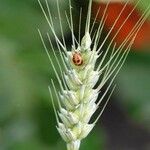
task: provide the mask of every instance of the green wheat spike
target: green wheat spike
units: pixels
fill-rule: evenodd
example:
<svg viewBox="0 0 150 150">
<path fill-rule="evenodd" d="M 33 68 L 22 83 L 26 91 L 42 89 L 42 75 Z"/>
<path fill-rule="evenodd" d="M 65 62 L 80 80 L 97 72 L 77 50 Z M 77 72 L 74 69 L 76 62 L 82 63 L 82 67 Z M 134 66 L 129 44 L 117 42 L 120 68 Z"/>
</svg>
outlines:
<svg viewBox="0 0 150 150">
<path fill-rule="evenodd" d="M 126 2 L 122 10 L 118 16 L 112 27 L 103 41 L 99 47 L 99 42 L 107 15 L 105 14 L 110 1 L 108 2 L 102 18 L 97 29 L 96 34 L 91 38 L 91 34 L 96 21 L 96 17 L 91 27 L 91 12 L 92 0 L 89 0 L 88 10 L 85 28 L 85 34 L 80 41 L 81 26 L 82 18 L 82 9 L 80 10 L 79 29 L 79 36 L 78 34 L 79 41 L 75 38 L 74 33 L 74 27 L 72 15 L 72 11 L 71 0 L 69 0 L 69 4 L 70 12 L 68 16 L 66 13 L 66 17 L 71 33 L 72 39 L 72 43 L 69 44 L 72 48 L 71 50 L 66 47 L 65 39 L 62 25 L 62 21 L 59 3 L 57 0 L 57 5 L 58 15 L 61 32 L 61 38 L 60 40 L 56 34 L 51 13 L 49 7 L 48 1 L 46 0 L 46 5 L 47 11 L 43 6 L 39 0 L 38 1 L 39 3 L 44 15 L 53 34 L 59 53 L 61 60 L 61 64 L 57 57 L 52 42 L 48 33 L 47 34 L 51 47 L 53 53 L 57 63 L 59 67 L 60 72 L 59 74 L 57 70 L 50 54 L 41 34 L 40 30 L 38 30 L 44 47 L 49 59 L 57 79 L 60 87 L 60 92 L 56 88 L 53 80 L 51 80 L 51 84 L 49 87 L 50 96 L 53 105 L 57 123 L 57 129 L 62 138 L 67 144 L 67 150 L 79 150 L 82 139 L 86 138 L 93 128 L 102 114 L 115 88 L 113 82 L 125 61 L 137 34 L 149 14 L 149 7 L 147 8 L 135 26 L 119 47 L 116 47 L 116 44 L 113 44 L 115 37 L 122 27 L 126 22 L 131 13 L 123 23 L 116 34 L 111 40 L 106 49 L 102 51 L 103 46 L 106 42 L 114 27 L 120 17 L 122 13 L 129 1 Z M 103 107 L 95 121 L 91 122 L 91 118 L 97 110 L 103 99 L 110 93 L 106 102 Z M 101 96 L 99 100 L 98 98 L 99 94 L 102 88 L 107 82 L 107 87 L 105 91 Z M 55 105 L 53 95 L 55 94 L 58 102 L 58 111 Z M 134 10 L 139 2 L 138 1 L 132 11 Z M 100 60 L 98 66 L 95 64 Z"/>
</svg>

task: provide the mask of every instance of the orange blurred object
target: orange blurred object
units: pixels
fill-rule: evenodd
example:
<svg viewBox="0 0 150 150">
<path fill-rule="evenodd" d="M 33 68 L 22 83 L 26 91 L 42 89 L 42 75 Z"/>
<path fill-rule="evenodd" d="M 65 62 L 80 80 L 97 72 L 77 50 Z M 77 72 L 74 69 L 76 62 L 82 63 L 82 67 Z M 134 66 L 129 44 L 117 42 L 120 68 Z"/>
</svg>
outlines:
<svg viewBox="0 0 150 150">
<path fill-rule="evenodd" d="M 108 8 L 106 3 L 98 2 L 93 2 L 92 11 L 92 13 L 95 17 L 98 11 L 99 11 L 97 18 L 97 21 L 101 19 L 105 11 L 106 6 L 107 8 L 107 10 L 105 14 L 105 18 L 107 16 L 104 26 L 106 30 L 109 30 L 113 25 L 120 13 L 121 14 L 118 20 L 113 28 L 113 29 L 110 35 L 113 38 L 117 32 L 119 32 L 118 33 L 114 40 L 114 42 L 118 45 L 120 45 L 122 43 L 132 30 L 140 18 L 141 18 L 142 14 L 136 7 L 134 10 L 134 4 L 130 3 L 128 3 L 125 7 L 125 3 L 115 2 L 113 2 L 109 3 Z M 142 26 L 138 33 L 134 43 L 133 46 L 134 48 L 139 49 L 144 47 L 149 44 L 150 40 L 150 21 L 148 20 L 146 20 L 144 24 Z M 117 30 L 121 27 L 120 31 Z M 126 20 L 127 16 L 129 18 Z M 123 22 L 125 24 L 122 26 Z M 122 11 L 122 9 L 123 9 L 125 10 Z"/>
</svg>

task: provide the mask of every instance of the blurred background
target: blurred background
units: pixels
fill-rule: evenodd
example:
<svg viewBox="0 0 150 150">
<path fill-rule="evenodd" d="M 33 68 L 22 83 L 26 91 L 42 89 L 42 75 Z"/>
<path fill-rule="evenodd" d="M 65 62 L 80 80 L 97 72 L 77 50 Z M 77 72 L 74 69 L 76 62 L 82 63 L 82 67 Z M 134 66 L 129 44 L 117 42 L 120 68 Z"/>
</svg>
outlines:
<svg viewBox="0 0 150 150">
<path fill-rule="evenodd" d="M 0 150 L 65 150 L 65 144 L 60 137 L 55 128 L 56 124 L 55 117 L 53 111 L 47 86 L 50 82 L 50 78 L 54 78 L 54 73 L 51 67 L 40 40 L 37 30 L 39 27 L 44 35 L 49 29 L 38 4 L 37 0 L 1 0 L 0 3 Z M 104 113 L 93 132 L 82 142 L 81 149 L 82 150 L 150 150 L 150 47 L 149 42 L 145 48 L 145 46 L 132 50 L 123 68 L 116 79 L 117 87 Z M 66 26 L 64 10 L 68 8 L 68 1 L 61 0 L 62 20 L 64 27 L 64 34 L 69 44 L 70 38 L 70 32 Z M 56 0 L 49 0 L 50 8 L 54 18 L 54 23 L 59 37 L 60 29 L 58 23 L 58 19 L 56 11 Z M 74 18 L 78 20 L 79 10 L 80 6 L 85 6 L 86 1 L 82 1 L 74 0 L 73 3 Z M 149 0 L 142 0 L 140 6 L 142 10 L 146 9 Z"/>
</svg>

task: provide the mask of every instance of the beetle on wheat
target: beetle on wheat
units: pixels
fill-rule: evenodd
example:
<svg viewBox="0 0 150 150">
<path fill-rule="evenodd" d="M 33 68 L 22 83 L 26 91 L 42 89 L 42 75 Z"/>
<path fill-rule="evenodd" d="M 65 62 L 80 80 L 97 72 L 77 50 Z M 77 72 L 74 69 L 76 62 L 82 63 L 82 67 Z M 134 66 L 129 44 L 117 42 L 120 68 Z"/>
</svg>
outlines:
<svg viewBox="0 0 150 150">
<path fill-rule="evenodd" d="M 108 39 L 113 29 L 113 28 L 119 19 L 123 10 L 127 7 L 128 1 L 125 4 L 113 25 L 100 45 L 99 43 L 101 36 L 105 21 L 107 17 L 106 11 L 108 6 L 110 2 L 108 2 L 103 15 L 96 31 L 96 34 L 90 34 L 93 32 L 93 28 L 96 22 L 96 16 L 91 26 L 91 14 L 92 0 L 89 0 L 88 10 L 87 15 L 85 29 L 85 33 L 82 39 L 77 40 L 74 34 L 74 27 L 72 15 L 72 11 L 71 0 L 69 0 L 70 19 L 66 13 L 66 18 L 71 32 L 72 38 L 72 43 L 70 43 L 71 49 L 68 49 L 66 46 L 64 34 L 62 25 L 61 20 L 62 20 L 60 10 L 59 1 L 57 0 L 57 5 L 58 15 L 61 32 L 61 39 L 57 36 L 53 22 L 52 16 L 50 12 L 48 1 L 46 0 L 46 6 L 48 14 L 47 14 L 45 9 L 40 0 L 38 0 L 41 8 L 54 37 L 59 53 L 61 60 L 61 64 L 55 51 L 51 40 L 49 34 L 47 34 L 54 56 L 59 67 L 60 72 L 59 74 L 57 70 L 50 54 L 42 36 L 40 31 L 38 30 L 44 47 L 49 59 L 59 84 L 60 89 L 59 93 L 54 83 L 53 79 L 51 79 L 51 85 L 49 86 L 49 90 L 57 122 L 57 129 L 62 138 L 67 144 L 67 150 L 79 150 L 81 141 L 82 139 L 86 138 L 96 124 L 98 120 L 101 116 L 115 88 L 114 81 L 118 73 L 122 67 L 125 61 L 137 34 L 149 14 L 149 8 L 145 10 L 142 16 L 128 35 L 118 47 L 114 42 L 115 37 L 117 34 L 111 39 L 109 43 L 105 49 L 102 48 Z M 107 99 L 99 114 L 93 122 L 91 122 L 91 118 L 98 109 L 102 101 L 107 95 Z M 107 87 L 102 95 L 98 98 L 100 92 L 102 88 L 107 82 Z M 54 98 L 53 95 L 55 94 L 58 104 L 58 112 L 55 106 Z M 80 11 L 79 31 L 81 28 L 80 26 L 82 18 L 81 16 L 82 11 Z M 98 65 L 96 64 L 99 59 L 100 61 Z M 127 20 L 125 20 L 122 25 L 123 26 Z M 121 26 L 118 30 L 121 30 Z"/>
</svg>

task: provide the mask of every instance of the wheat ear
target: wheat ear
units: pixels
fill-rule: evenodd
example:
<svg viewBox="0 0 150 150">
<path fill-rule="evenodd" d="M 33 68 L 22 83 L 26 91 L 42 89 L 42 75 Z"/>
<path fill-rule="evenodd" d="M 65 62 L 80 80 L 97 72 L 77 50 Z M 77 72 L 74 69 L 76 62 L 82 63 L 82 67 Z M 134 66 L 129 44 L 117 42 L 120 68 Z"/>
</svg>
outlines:
<svg viewBox="0 0 150 150">
<path fill-rule="evenodd" d="M 132 12 L 131 12 L 127 18 L 123 23 L 114 37 L 107 46 L 107 48 L 103 51 L 103 47 L 122 13 L 129 1 L 127 1 L 112 27 L 99 47 L 99 43 L 104 25 L 107 16 L 106 14 L 107 6 L 104 12 L 104 14 L 98 27 L 95 34 L 94 33 L 92 38 L 93 27 L 95 26 L 96 17 L 91 27 L 90 25 L 91 15 L 91 10 L 92 0 L 89 0 L 89 3 L 87 16 L 85 30 L 85 35 L 80 42 L 80 35 L 82 16 L 82 8 L 80 12 L 79 27 L 79 41 L 75 38 L 74 33 L 74 26 L 72 16 L 72 11 L 71 0 L 69 0 L 70 14 L 69 13 L 70 19 L 66 13 L 66 18 L 71 32 L 72 38 L 72 49 L 69 51 L 66 46 L 61 20 L 61 16 L 59 2 L 57 0 L 57 5 L 58 15 L 61 32 L 62 39 L 60 40 L 56 34 L 51 13 L 48 4 L 47 0 L 46 0 L 46 5 L 47 11 L 43 8 L 46 8 L 41 4 L 40 0 L 38 0 L 41 8 L 51 30 L 53 34 L 59 52 L 60 58 L 56 54 L 52 42 L 48 33 L 47 34 L 48 39 L 50 43 L 54 58 L 55 58 L 59 69 L 59 73 L 54 64 L 51 56 L 45 43 L 40 31 L 38 30 L 43 44 L 50 61 L 52 67 L 54 71 L 60 87 L 59 93 L 56 88 L 53 80 L 51 78 L 51 85 L 49 86 L 49 90 L 57 122 L 57 129 L 63 139 L 67 145 L 67 150 L 79 150 L 81 141 L 83 139 L 89 134 L 95 125 L 102 114 L 115 88 L 113 82 L 125 61 L 137 34 L 149 14 L 149 7 L 147 8 L 140 19 L 121 45 L 117 48 L 115 44 L 113 44 L 114 40 L 121 28 L 125 23 Z M 102 101 L 108 94 L 107 100 L 104 105 L 94 122 L 90 122 L 91 118 L 98 108 Z M 106 83 L 108 83 L 107 87 L 104 93 L 100 95 L 100 99 L 97 99 L 102 88 Z M 58 104 L 59 110 L 56 109 L 54 99 L 54 95 L 56 96 Z M 139 1 L 138 1 L 132 11 L 135 9 Z M 98 66 L 96 66 L 96 62 L 98 62 Z M 101 61 L 99 63 L 98 59 Z M 61 58 L 61 61 L 58 59 Z M 107 5 L 109 5 L 109 1 Z M 98 85 L 95 83 L 99 83 Z"/>
</svg>

